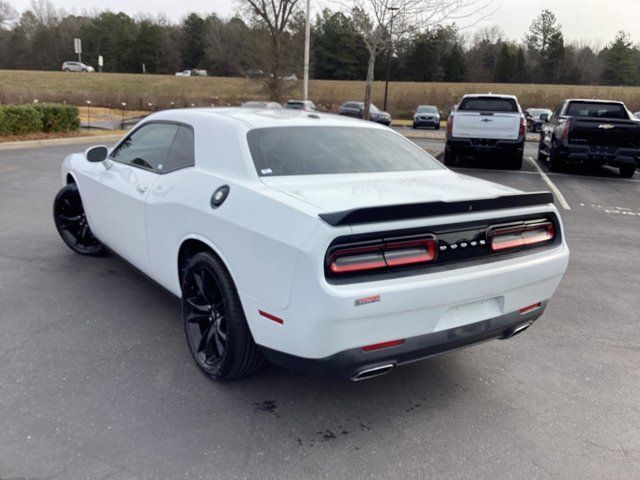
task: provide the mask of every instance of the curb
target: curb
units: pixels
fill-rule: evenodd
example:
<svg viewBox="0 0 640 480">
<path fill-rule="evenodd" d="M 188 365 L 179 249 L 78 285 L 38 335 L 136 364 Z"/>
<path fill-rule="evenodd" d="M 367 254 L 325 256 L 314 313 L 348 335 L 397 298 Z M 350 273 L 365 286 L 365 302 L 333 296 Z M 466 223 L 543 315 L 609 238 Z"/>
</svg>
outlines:
<svg viewBox="0 0 640 480">
<path fill-rule="evenodd" d="M 0 151 L 5 150 L 9 150 L 29 148 L 51 146 L 58 146 L 78 144 L 106 142 L 115 141 L 121 138 L 122 134 L 110 134 L 106 135 L 87 136 L 51 139 L 33 140 L 8 142 L 0 143 Z"/>
</svg>

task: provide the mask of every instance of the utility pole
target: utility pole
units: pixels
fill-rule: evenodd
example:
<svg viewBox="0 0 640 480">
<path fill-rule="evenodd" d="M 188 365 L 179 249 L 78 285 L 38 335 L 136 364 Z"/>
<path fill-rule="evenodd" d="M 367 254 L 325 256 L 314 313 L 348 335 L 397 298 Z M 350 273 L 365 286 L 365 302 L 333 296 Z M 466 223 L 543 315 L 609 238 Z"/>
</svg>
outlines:
<svg viewBox="0 0 640 480">
<path fill-rule="evenodd" d="M 391 11 L 391 17 L 389 35 L 389 42 L 387 50 L 386 67 L 386 74 L 385 89 L 383 106 L 383 110 L 387 111 L 388 86 L 390 78 L 391 57 L 392 45 L 392 34 L 393 28 L 394 12 L 400 9 L 397 7 L 389 7 L 387 10 Z"/>
<path fill-rule="evenodd" d="M 303 87 L 303 100 L 308 100 L 309 80 L 309 68 L 310 46 L 310 18 L 311 0 L 307 0 L 306 20 L 305 25 L 305 37 L 304 54 Z"/>
</svg>

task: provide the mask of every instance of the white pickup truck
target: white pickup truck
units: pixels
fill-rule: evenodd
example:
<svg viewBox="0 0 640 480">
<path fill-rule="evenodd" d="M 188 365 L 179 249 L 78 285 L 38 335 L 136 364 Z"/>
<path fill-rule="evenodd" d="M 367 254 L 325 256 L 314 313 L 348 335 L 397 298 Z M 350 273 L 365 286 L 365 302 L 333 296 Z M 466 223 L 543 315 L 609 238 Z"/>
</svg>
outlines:
<svg viewBox="0 0 640 480">
<path fill-rule="evenodd" d="M 481 160 L 490 155 L 504 160 L 509 168 L 519 170 L 522 166 L 524 145 L 527 127 L 526 121 L 516 96 L 489 94 L 464 95 L 455 111 L 449 116 L 447 128 L 444 162 L 447 166 L 456 166 L 458 162 L 458 157 L 471 156 L 476 160 Z"/>
</svg>

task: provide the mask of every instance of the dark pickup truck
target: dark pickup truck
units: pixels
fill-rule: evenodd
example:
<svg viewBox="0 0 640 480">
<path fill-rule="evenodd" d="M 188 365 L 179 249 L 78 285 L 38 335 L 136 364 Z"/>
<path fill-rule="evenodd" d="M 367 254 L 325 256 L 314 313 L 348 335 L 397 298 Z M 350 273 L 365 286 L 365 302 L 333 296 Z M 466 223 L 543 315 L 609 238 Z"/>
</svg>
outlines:
<svg viewBox="0 0 640 480">
<path fill-rule="evenodd" d="M 550 118 L 543 117 L 544 123 L 541 131 L 539 147 L 539 159 L 548 162 L 550 170 L 561 170 L 566 164 L 609 165 L 619 168 L 621 176 L 628 178 L 634 175 L 640 156 L 640 122 L 633 117 L 622 102 L 595 100 L 578 100 L 570 99 L 563 102 L 557 107 Z"/>
</svg>

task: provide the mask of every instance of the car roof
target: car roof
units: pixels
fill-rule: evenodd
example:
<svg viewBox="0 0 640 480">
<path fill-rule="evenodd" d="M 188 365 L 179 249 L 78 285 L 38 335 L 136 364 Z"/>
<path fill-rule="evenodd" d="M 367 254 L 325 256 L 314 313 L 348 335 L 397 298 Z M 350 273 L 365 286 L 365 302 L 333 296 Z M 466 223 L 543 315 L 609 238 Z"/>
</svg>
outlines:
<svg viewBox="0 0 640 480">
<path fill-rule="evenodd" d="M 504 98 L 513 99 L 517 101 L 517 97 L 513 95 L 504 94 L 482 93 L 477 93 L 475 94 L 467 94 L 462 97 L 462 99 L 479 97 L 483 97 Z"/>
<path fill-rule="evenodd" d="M 607 103 L 624 104 L 623 102 L 614 100 L 598 99 L 583 99 L 575 98 L 573 99 L 566 99 L 565 102 L 575 102 L 596 103 Z"/>
<path fill-rule="evenodd" d="M 316 112 L 312 113 L 300 110 L 257 108 L 225 107 L 215 107 L 211 108 L 192 108 L 167 110 L 155 113 L 144 120 L 171 120 L 194 125 L 202 121 L 220 121 L 233 124 L 245 130 L 259 128 L 276 127 L 311 126 L 359 126 L 365 128 L 387 129 L 387 127 L 362 120 L 333 114 Z"/>
</svg>

